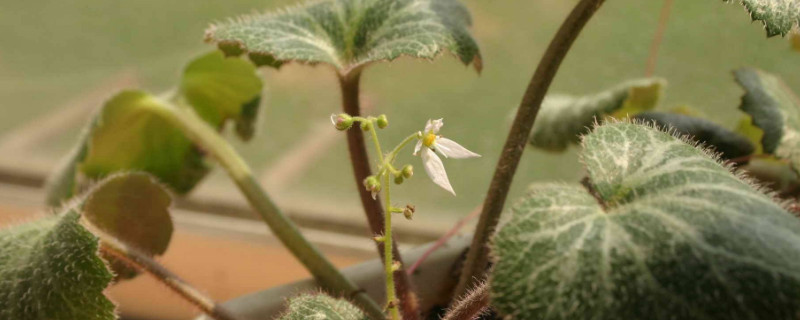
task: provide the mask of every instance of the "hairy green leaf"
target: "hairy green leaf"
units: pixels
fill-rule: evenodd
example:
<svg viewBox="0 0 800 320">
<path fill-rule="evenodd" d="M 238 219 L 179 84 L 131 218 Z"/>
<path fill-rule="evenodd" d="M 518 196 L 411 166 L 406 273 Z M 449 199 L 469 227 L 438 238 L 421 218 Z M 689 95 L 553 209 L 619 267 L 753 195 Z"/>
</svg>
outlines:
<svg viewBox="0 0 800 320">
<path fill-rule="evenodd" d="M 115 306 L 102 294 L 112 279 L 112 274 L 97 254 L 98 248 L 98 239 L 78 223 L 80 216 L 74 209 L 64 214 L 0 230 L 0 319 L 33 320 L 116 319 Z"/>
<path fill-rule="evenodd" d="M 367 319 L 363 312 L 353 305 L 345 300 L 333 298 L 323 294 L 302 294 L 289 300 L 287 312 L 278 319 L 283 320 L 298 320 L 315 319 L 338 320 L 363 320 Z"/>
<path fill-rule="evenodd" d="M 465 64 L 473 63 L 480 72 L 481 62 L 478 46 L 467 30 L 472 21 L 466 8 L 456 0 L 326 0 L 313 2 L 272 13 L 246 16 L 212 26 L 206 31 L 206 41 L 216 43 L 227 55 L 237 55 L 247 52 L 254 62 L 275 66 L 285 62 L 322 63 L 330 64 L 344 73 L 373 61 L 392 60 L 404 55 L 419 58 L 432 59 L 445 50 L 454 54 Z"/>
<path fill-rule="evenodd" d="M 650 127 L 627 123 L 614 123 L 598 127 L 583 139 L 583 159 L 590 175 L 586 187 L 556 184 L 537 185 L 511 209 L 493 240 L 495 263 L 491 278 L 493 308 L 503 314 L 524 319 L 793 319 L 800 309 L 800 221 L 759 190 L 736 176 L 704 151 L 671 135 Z"/>
<path fill-rule="evenodd" d="M 713 148 L 713 150 L 719 153 L 722 159 L 728 160 L 752 154 L 755 150 L 755 148 L 748 138 L 725 128 L 711 121 L 687 115 L 658 112 L 644 112 L 636 115 L 632 118 L 649 123 L 653 123 L 658 127 L 664 131 L 673 130 L 682 135 L 686 135 L 691 139 Z"/>
<path fill-rule="evenodd" d="M 667 81 L 657 78 L 650 78 L 626 82 L 614 88 L 593 95 L 579 97 L 559 95 L 549 95 L 544 100 L 533 128 L 530 143 L 536 147 L 552 151 L 563 151 L 572 143 L 577 143 L 581 134 L 588 132 L 590 126 L 597 120 L 602 120 L 604 116 L 624 117 L 654 108 L 660 100 L 662 89 Z"/>
<path fill-rule="evenodd" d="M 82 205 L 82 213 L 88 222 L 101 231 L 128 245 L 133 247 L 150 256 L 160 255 L 165 252 L 169 244 L 173 231 L 173 225 L 168 209 L 171 202 L 171 198 L 164 188 L 155 181 L 148 175 L 143 173 L 116 174 L 108 178 L 90 190 Z M 121 278 L 130 278 L 138 274 L 135 270 L 114 259 L 106 256 L 117 276 Z"/>
<path fill-rule="evenodd" d="M 48 204 L 56 206 L 73 195 L 76 187 L 75 180 L 80 174 L 94 180 L 116 172 L 134 170 L 151 173 L 178 193 L 187 193 L 210 171 L 204 155 L 180 130 L 162 117 L 158 111 L 164 104 L 162 99 L 141 91 L 123 91 L 106 102 L 90 124 L 66 166 L 59 172 L 48 190 Z M 255 119 L 260 100 L 261 81 L 254 65 L 241 59 L 227 58 L 216 51 L 201 56 L 189 63 L 184 71 L 178 93 L 172 97 L 173 103 L 191 108 L 211 125 L 222 130 L 227 122 L 235 122 L 237 132 L 241 138 L 248 139 L 253 135 Z"/>
<path fill-rule="evenodd" d="M 785 36 L 791 31 L 793 27 L 800 25 L 800 0 L 723 0 L 727 2 L 736 1 L 743 5 L 750 15 L 753 21 L 761 21 L 764 25 L 769 37 L 777 35 Z"/>
<path fill-rule="evenodd" d="M 800 99 L 776 76 L 757 69 L 744 68 L 735 71 L 736 81 L 745 89 L 746 93 L 742 98 L 740 109 L 752 117 L 752 123 L 763 131 L 761 143 L 764 152 L 789 160 L 795 170 L 800 170 Z"/>
</svg>

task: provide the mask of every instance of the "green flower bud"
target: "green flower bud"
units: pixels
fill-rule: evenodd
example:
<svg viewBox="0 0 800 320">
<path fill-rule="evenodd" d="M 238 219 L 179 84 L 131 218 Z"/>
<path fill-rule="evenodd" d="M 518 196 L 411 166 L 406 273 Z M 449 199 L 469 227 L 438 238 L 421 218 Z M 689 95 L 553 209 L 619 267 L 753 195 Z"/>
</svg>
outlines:
<svg viewBox="0 0 800 320">
<path fill-rule="evenodd" d="M 388 125 L 388 120 L 385 114 L 381 114 L 377 119 L 377 126 L 381 129 L 386 128 Z"/>
<path fill-rule="evenodd" d="M 338 130 L 342 131 L 347 130 L 352 127 L 353 123 L 353 121 L 352 117 L 347 114 L 342 113 L 342 114 L 337 115 L 335 114 L 331 114 L 331 121 L 335 126 Z"/>
<path fill-rule="evenodd" d="M 403 177 L 407 179 L 412 177 L 413 175 L 413 166 L 411 165 L 405 165 L 402 169 L 402 171 L 401 172 Z"/>
<path fill-rule="evenodd" d="M 399 175 L 394 178 L 394 180 L 395 184 L 399 184 L 398 185 L 403 183 L 404 181 L 404 177 L 401 175 Z"/>
<path fill-rule="evenodd" d="M 373 199 L 376 199 L 377 194 L 381 191 L 381 185 L 377 177 L 373 176 L 368 176 L 363 182 L 363 184 L 366 190 L 371 192 Z"/>
<path fill-rule="evenodd" d="M 371 121 L 364 121 L 360 122 L 360 128 L 364 131 L 370 131 L 373 127 L 373 125 Z"/>
</svg>

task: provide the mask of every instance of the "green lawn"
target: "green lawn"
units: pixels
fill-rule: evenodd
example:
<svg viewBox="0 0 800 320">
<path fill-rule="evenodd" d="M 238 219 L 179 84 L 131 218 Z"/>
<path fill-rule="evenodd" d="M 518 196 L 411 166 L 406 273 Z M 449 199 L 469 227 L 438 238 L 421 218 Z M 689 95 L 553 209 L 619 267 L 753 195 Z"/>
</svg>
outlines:
<svg viewBox="0 0 800 320">
<path fill-rule="evenodd" d="M 210 48 L 201 41 L 207 23 L 240 14 L 277 8 L 291 1 L 125 1 L 87 0 L 79 1 L 0 2 L 0 98 L 5 106 L 0 121 L 0 133 L 48 112 L 124 70 L 135 70 L 146 88 L 160 92 L 175 82 L 184 61 Z M 428 118 L 445 118 L 444 134 L 485 156 L 477 160 L 444 160 L 458 197 L 452 197 L 425 179 L 419 160 L 408 156 L 400 159 L 416 166 L 419 175 L 398 190 L 397 201 L 415 200 L 420 215 L 433 214 L 451 216 L 462 214 L 481 202 L 510 123 L 510 118 L 547 43 L 576 0 L 495 1 L 471 0 L 466 3 L 474 15 L 474 34 L 481 45 L 485 68 L 481 76 L 446 54 L 433 62 L 406 59 L 372 66 L 363 77 L 363 90 L 378 111 L 389 115 L 391 126 L 382 133 L 387 142 L 398 141 L 410 132 L 420 129 Z M 800 53 L 790 52 L 787 40 L 779 38 L 766 39 L 764 29 L 750 21 L 742 7 L 717 0 L 677 0 L 665 37 L 656 74 L 669 80 L 666 99 L 660 108 L 666 109 L 680 105 L 690 105 L 722 124 L 732 127 L 741 115 L 736 109 L 742 92 L 733 81 L 731 70 L 744 66 L 755 66 L 782 75 L 791 87 L 800 89 Z M 662 1 L 614 0 L 607 3 L 578 40 L 553 84 L 553 92 L 581 94 L 602 90 L 624 80 L 642 76 L 650 43 Z M 305 129 L 340 109 L 335 78 L 328 67 L 289 66 L 279 70 L 265 70 L 267 94 L 260 134 L 249 144 L 236 144 L 256 168 L 270 165 L 304 135 Z M 347 208 L 358 208 L 343 137 L 307 173 L 290 185 L 287 193 L 294 199 L 306 199 Z M 575 150 L 559 155 L 528 149 L 516 176 L 513 193 L 518 195 L 532 180 L 577 180 L 582 174 Z M 80 129 L 76 127 L 42 148 L 53 157 L 66 151 Z"/>
</svg>

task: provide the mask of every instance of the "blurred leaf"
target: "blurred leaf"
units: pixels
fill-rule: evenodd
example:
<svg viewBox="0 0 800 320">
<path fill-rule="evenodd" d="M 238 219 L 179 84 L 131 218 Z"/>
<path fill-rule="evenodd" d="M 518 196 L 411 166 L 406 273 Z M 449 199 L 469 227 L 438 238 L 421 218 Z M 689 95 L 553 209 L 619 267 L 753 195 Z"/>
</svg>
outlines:
<svg viewBox="0 0 800 320">
<path fill-rule="evenodd" d="M 345 300 L 333 298 L 323 294 L 302 294 L 289 300 L 287 312 L 278 319 L 283 320 L 298 320 L 315 319 L 338 320 L 364 320 L 368 319 L 361 310 Z"/>
<path fill-rule="evenodd" d="M 800 194 L 800 176 L 788 165 L 783 161 L 773 158 L 759 158 L 751 160 L 746 166 L 740 167 L 748 176 L 754 178 L 759 184 L 768 188 L 774 192 L 781 198 L 786 199 L 797 198 Z"/>
<path fill-rule="evenodd" d="M 83 203 L 82 214 L 96 228 L 122 242 L 137 249 L 150 256 L 161 255 L 166 251 L 173 232 L 173 225 L 168 209 L 171 202 L 171 198 L 164 188 L 146 174 L 140 173 L 131 173 L 114 175 L 106 179 L 98 185 L 91 189 Z M 112 268 L 120 278 L 130 278 L 138 274 L 135 270 L 109 257 L 103 257 L 111 262 Z"/>
<path fill-rule="evenodd" d="M 492 242 L 495 262 L 491 277 L 491 305 L 500 313 L 518 319 L 793 319 L 800 310 L 800 221 L 755 187 L 740 179 L 705 152 L 671 135 L 646 126 L 624 123 L 601 125 L 583 139 L 583 157 L 589 176 L 586 187 L 558 184 L 537 185 L 511 209 Z"/>
<path fill-rule="evenodd" d="M 77 177 L 82 174 L 91 179 L 98 179 L 115 172 L 134 170 L 145 171 L 155 176 L 177 193 L 187 193 L 210 171 L 204 154 L 177 128 L 164 119 L 159 110 L 165 107 L 166 102 L 143 91 L 130 90 L 119 93 L 105 103 L 90 124 L 68 162 L 52 179 L 48 191 L 48 204 L 55 206 L 74 195 Z M 224 58 L 221 53 L 215 51 L 197 58 L 187 65 L 179 88 L 179 94 L 173 97 L 174 103 L 193 109 L 212 126 L 221 130 L 228 120 L 235 122 L 237 132 L 242 139 L 249 139 L 254 133 L 254 123 L 259 105 L 262 82 L 257 75 L 255 66 L 244 60 L 232 58 Z"/>
<path fill-rule="evenodd" d="M 478 46 L 467 30 L 471 23 L 471 19 L 466 8 L 456 0 L 326 0 L 313 2 L 272 13 L 245 16 L 212 26 L 206 31 L 206 41 L 216 43 L 227 55 L 237 55 L 248 52 L 253 61 L 275 66 L 285 62 L 320 63 L 329 64 L 344 73 L 374 61 L 393 60 L 404 55 L 419 58 L 433 59 L 446 49 L 455 55 L 465 64 L 472 63 L 480 72 L 481 62 Z"/>
<path fill-rule="evenodd" d="M 735 131 L 740 134 L 747 138 L 755 148 L 753 154 L 763 154 L 763 148 L 761 144 L 764 134 L 763 130 L 754 125 L 752 119 L 749 115 L 744 115 L 739 121 Z"/>
<path fill-rule="evenodd" d="M 705 113 L 700 110 L 697 109 L 687 105 L 680 105 L 669 110 L 670 113 L 683 115 L 701 118 L 705 118 L 707 117 Z"/>
<path fill-rule="evenodd" d="M 700 118 L 684 115 L 659 112 L 644 112 L 636 115 L 632 118 L 649 123 L 653 123 L 664 131 L 673 129 L 679 134 L 688 136 L 693 140 L 713 148 L 714 151 L 719 153 L 722 159 L 728 160 L 745 156 L 752 154 L 755 149 L 754 145 L 745 137 L 723 127 L 711 121 Z"/>
<path fill-rule="evenodd" d="M 221 128 L 225 121 L 229 119 L 235 121 L 237 132 L 242 139 L 247 140 L 254 135 L 254 124 L 261 96 L 262 82 L 258 76 L 253 64 L 241 59 L 225 58 L 221 52 L 215 51 L 198 58 L 189 63 L 186 67 L 180 85 L 181 92 L 188 102 L 201 117 L 209 123 Z"/>
<path fill-rule="evenodd" d="M 795 31 L 790 34 L 790 38 L 791 48 L 795 51 L 800 52 L 800 29 L 795 29 Z"/>
<path fill-rule="evenodd" d="M 112 278 L 112 274 L 98 255 L 98 239 L 79 224 L 79 214 L 72 209 L 63 214 L 0 230 L 0 319 L 33 320 L 116 319 L 114 304 L 104 296 L 103 292 L 107 287 Z"/>
<path fill-rule="evenodd" d="M 761 143 L 764 152 L 789 160 L 795 170 L 800 169 L 800 100 L 785 85 L 780 78 L 760 70 L 747 68 L 735 71 L 736 81 L 745 89 L 746 93 L 742 98 L 740 109 L 751 116 L 753 124 L 763 131 L 763 136 Z"/>
<path fill-rule="evenodd" d="M 588 132 L 588 128 L 597 120 L 602 120 L 603 116 L 624 117 L 654 108 L 659 100 L 666 81 L 658 78 L 649 78 L 630 81 L 613 88 L 594 95 L 578 97 L 558 95 L 549 95 L 545 99 L 533 128 L 530 143 L 536 147 L 552 151 L 563 151 L 572 143 L 577 143 L 581 134 Z"/>
<path fill-rule="evenodd" d="M 768 37 L 777 35 L 786 36 L 792 29 L 800 24 L 800 0 L 723 0 L 727 2 L 734 1 L 741 3 L 745 7 L 753 21 L 760 21 L 764 24 Z"/>
</svg>

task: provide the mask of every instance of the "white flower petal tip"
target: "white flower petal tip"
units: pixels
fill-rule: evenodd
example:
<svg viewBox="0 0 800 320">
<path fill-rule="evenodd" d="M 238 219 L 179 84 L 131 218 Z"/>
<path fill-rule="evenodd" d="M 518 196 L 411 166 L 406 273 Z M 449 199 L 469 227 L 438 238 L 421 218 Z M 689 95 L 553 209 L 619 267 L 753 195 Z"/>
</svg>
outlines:
<svg viewBox="0 0 800 320">
<path fill-rule="evenodd" d="M 456 159 L 460 159 L 475 158 L 482 156 L 469 150 L 452 140 L 442 137 L 436 138 L 436 147 L 438 151 L 446 157 Z"/>
<path fill-rule="evenodd" d="M 455 193 L 450 183 L 442 161 L 431 149 L 427 148 L 422 150 L 422 156 L 423 165 L 427 175 L 430 177 L 433 182 L 447 191 L 455 195 Z"/>
<path fill-rule="evenodd" d="M 427 122 L 423 133 L 438 133 L 441 128 L 443 125 L 443 118 L 442 118 L 435 120 L 430 120 L 430 118 Z"/>
<path fill-rule="evenodd" d="M 418 155 L 419 152 L 423 145 L 422 140 L 418 140 L 415 146 L 413 154 L 414 156 Z"/>
<path fill-rule="evenodd" d="M 338 124 L 337 123 L 338 115 L 332 113 L 330 116 L 331 123 L 334 125 Z"/>
</svg>

